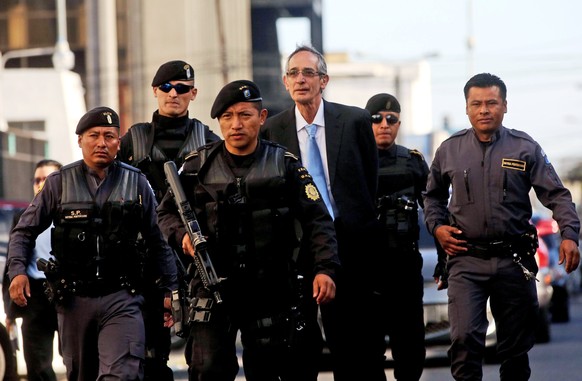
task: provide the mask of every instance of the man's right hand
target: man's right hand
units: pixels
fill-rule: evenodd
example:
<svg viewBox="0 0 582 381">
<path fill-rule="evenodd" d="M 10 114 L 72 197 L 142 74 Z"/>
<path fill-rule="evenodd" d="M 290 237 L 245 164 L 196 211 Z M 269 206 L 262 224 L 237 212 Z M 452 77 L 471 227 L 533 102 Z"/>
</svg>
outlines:
<svg viewBox="0 0 582 381">
<path fill-rule="evenodd" d="M 467 241 L 458 239 L 455 236 L 462 234 L 462 231 L 455 227 L 448 225 L 439 225 L 434 231 L 434 235 L 437 239 L 443 249 L 448 255 L 453 256 L 460 254 L 467 251 L 467 246 L 466 248 Z"/>
<path fill-rule="evenodd" d="M 195 253 L 195 249 L 191 241 L 189 234 L 185 234 L 183 237 L 182 242 L 182 249 L 184 253 L 193 257 L 194 257 Z"/>
<path fill-rule="evenodd" d="M 316 300 L 317 304 L 325 304 L 331 302 L 335 297 L 336 291 L 336 287 L 335 283 L 329 275 L 325 274 L 317 274 L 314 279 L 313 284 L 313 298 Z"/>
<path fill-rule="evenodd" d="M 16 275 L 12 280 L 9 288 L 10 298 L 19 306 L 23 307 L 27 305 L 27 300 L 30 296 L 30 285 L 28 277 L 25 275 Z"/>
</svg>

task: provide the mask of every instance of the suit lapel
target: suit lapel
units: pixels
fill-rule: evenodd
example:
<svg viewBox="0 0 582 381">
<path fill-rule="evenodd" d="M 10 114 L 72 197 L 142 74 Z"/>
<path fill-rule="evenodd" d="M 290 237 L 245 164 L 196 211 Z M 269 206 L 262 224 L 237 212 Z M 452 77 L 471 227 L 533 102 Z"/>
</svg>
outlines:
<svg viewBox="0 0 582 381">
<path fill-rule="evenodd" d="M 297 135 L 295 114 L 294 107 L 285 110 L 285 114 L 281 120 L 286 121 L 280 125 L 280 131 L 281 135 L 279 138 L 282 145 L 286 146 L 289 151 L 299 156 L 300 158 L 300 154 L 299 141 Z"/>
<path fill-rule="evenodd" d="M 324 106 L 325 133 L 326 143 L 327 161 L 330 180 L 330 185 L 333 187 L 337 167 L 337 163 L 339 156 L 340 143 L 344 125 L 339 115 L 331 103 L 324 100 Z"/>
</svg>

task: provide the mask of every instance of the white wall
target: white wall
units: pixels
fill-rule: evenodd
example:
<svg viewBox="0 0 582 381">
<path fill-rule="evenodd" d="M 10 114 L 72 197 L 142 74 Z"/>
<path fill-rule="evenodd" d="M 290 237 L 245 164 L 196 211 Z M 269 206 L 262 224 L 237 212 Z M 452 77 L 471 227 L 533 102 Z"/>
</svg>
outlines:
<svg viewBox="0 0 582 381">
<path fill-rule="evenodd" d="M 28 121 L 44 121 L 46 129 L 44 132 L 32 132 L 33 137 L 48 140 L 48 151 L 46 156 L 59 161 L 65 164 L 81 158 L 81 151 L 77 144 L 76 125 L 86 111 L 83 88 L 80 77 L 77 73 L 68 71 L 42 68 L 35 69 L 3 69 L 0 74 L 0 98 L 3 103 L 2 107 L 3 117 L 8 123 Z"/>
<path fill-rule="evenodd" d="M 327 59 L 330 81 L 324 93 L 324 98 L 329 101 L 352 105 L 364 108 L 369 98 L 378 93 L 388 93 L 396 96 L 401 105 L 401 117 L 402 123 L 397 143 L 407 145 L 407 135 L 425 135 L 433 132 L 432 117 L 431 76 L 430 67 L 427 61 L 423 60 L 407 63 L 363 62 L 335 61 L 331 58 Z M 400 80 L 397 87 L 397 76 Z"/>
</svg>

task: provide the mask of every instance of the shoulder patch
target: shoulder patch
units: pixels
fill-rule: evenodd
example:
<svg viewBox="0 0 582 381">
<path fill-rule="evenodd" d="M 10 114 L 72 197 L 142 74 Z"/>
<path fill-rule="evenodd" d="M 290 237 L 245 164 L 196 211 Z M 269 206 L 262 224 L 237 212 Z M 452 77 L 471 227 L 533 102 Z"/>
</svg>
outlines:
<svg viewBox="0 0 582 381">
<path fill-rule="evenodd" d="M 317 201 L 321 198 L 320 197 L 319 193 L 316 187 L 313 183 L 310 183 L 305 186 L 305 194 L 308 199 L 313 201 Z"/>
<path fill-rule="evenodd" d="M 548 157 L 543 149 L 542 148 L 541 153 L 541 154 L 544 159 L 544 163 L 545 161 L 546 165 L 550 165 L 551 163 Z"/>
</svg>

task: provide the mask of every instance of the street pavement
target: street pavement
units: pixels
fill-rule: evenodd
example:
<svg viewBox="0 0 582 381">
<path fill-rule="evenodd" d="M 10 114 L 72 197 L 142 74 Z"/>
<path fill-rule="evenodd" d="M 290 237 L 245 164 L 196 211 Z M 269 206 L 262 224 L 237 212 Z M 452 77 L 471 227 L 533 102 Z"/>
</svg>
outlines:
<svg viewBox="0 0 582 381">
<path fill-rule="evenodd" d="M 569 323 L 552 324 L 551 329 L 552 340 L 548 344 L 536 344 L 530 352 L 530 359 L 532 371 L 531 381 L 564 380 L 579 380 L 582 373 L 582 366 L 579 360 L 582 355 L 582 348 L 579 344 L 582 340 L 582 293 L 573 297 L 571 301 L 571 319 Z M 427 362 L 421 381 L 435 381 L 452 380 L 448 366 L 445 362 L 435 363 Z M 187 368 L 182 347 L 172 351 L 169 363 L 174 372 L 175 381 L 188 381 Z M 487 364 L 483 366 L 484 372 L 483 381 L 492 381 L 499 380 L 499 364 Z M 331 372 L 321 372 L 317 381 L 333 381 Z M 388 363 L 386 369 L 387 381 L 395 381 L 390 363 Z M 239 362 L 241 369 L 236 381 L 245 381 L 239 354 Z M 59 372 L 58 381 L 66 381 L 65 375 Z"/>
<path fill-rule="evenodd" d="M 582 347 L 580 343 L 582 339 L 582 293 L 572 296 L 570 307 L 570 323 L 552 323 L 551 328 L 551 342 L 542 344 L 536 344 L 529 354 L 532 373 L 530 381 L 569 380 L 582 380 L 582 364 L 579 360 L 582 355 Z M 433 358 L 426 362 L 425 369 L 420 381 L 439 381 L 452 380 L 447 358 L 441 360 Z M 177 354 L 173 353 L 171 357 L 172 366 L 175 370 L 175 381 L 187 381 L 188 377 L 182 350 Z M 499 381 L 499 364 L 493 363 L 483 365 L 483 381 Z M 331 372 L 320 372 L 318 381 L 334 381 Z M 386 371 L 387 381 L 395 381 L 391 364 L 387 363 Z M 235 381 L 241 381 L 245 380 L 242 370 Z"/>
</svg>

